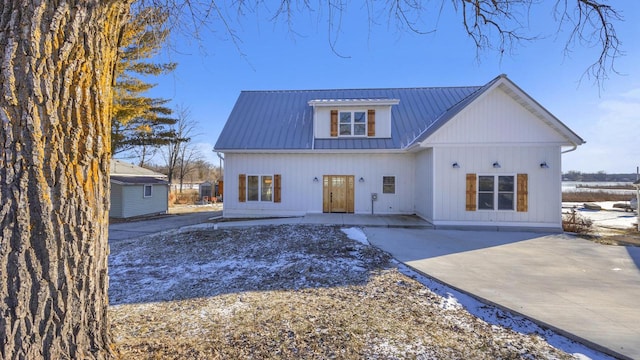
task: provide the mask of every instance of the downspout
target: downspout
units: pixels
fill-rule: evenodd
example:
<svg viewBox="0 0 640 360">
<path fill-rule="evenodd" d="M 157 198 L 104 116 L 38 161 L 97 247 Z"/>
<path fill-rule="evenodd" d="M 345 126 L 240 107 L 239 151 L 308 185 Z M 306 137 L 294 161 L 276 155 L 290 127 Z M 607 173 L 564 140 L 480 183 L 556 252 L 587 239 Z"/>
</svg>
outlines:
<svg viewBox="0 0 640 360">
<path fill-rule="evenodd" d="M 221 153 L 216 151 L 216 154 L 219 159 L 219 167 L 220 175 L 224 183 L 224 177 L 225 172 L 223 170 L 222 166 L 224 159 L 224 158 L 221 154 Z M 224 201 L 224 196 L 223 194 L 222 201 Z"/>
<path fill-rule="evenodd" d="M 561 154 L 563 154 L 571 152 L 576 150 L 578 146 L 577 144 L 573 144 L 573 147 L 567 150 L 561 152 Z"/>
<path fill-rule="evenodd" d="M 222 161 L 224 161 L 224 157 L 222 156 L 220 152 L 216 152 L 217 157 L 218 155 L 219 161 L 219 168 L 222 176 Z"/>
</svg>

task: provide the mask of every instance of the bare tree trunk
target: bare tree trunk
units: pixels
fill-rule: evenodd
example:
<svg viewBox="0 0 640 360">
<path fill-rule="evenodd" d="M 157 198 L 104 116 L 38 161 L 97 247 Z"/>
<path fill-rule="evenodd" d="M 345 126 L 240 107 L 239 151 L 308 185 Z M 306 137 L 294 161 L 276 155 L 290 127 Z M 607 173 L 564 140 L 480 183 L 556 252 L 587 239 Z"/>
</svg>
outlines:
<svg viewBox="0 0 640 360">
<path fill-rule="evenodd" d="M 120 28 L 128 13 L 129 0 L 102 0 L 66 1 L 4 0 L 0 12 L 0 309 L 0 359 L 104 359 L 112 356 L 109 346 L 107 257 L 108 253 L 108 232 L 111 87 Z"/>
<path fill-rule="evenodd" d="M 144 145 L 139 145 L 135 150 L 134 148 L 134 153 L 138 156 L 139 162 L 138 161 L 138 166 L 143 167 L 147 164 L 147 160 L 152 157 L 154 156 L 157 151 L 157 147 L 155 147 L 151 145 L 143 144 Z"/>
</svg>

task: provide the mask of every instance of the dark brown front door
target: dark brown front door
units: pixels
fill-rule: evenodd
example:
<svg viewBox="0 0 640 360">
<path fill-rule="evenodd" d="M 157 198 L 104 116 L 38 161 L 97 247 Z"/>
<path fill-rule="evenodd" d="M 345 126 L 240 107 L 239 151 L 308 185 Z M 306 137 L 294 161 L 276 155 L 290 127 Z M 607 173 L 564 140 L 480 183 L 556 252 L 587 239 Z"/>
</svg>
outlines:
<svg viewBox="0 0 640 360">
<path fill-rule="evenodd" d="M 354 175 L 325 175 L 323 178 L 323 212 L 328 213 L 354 213 Z"/>
</svg>

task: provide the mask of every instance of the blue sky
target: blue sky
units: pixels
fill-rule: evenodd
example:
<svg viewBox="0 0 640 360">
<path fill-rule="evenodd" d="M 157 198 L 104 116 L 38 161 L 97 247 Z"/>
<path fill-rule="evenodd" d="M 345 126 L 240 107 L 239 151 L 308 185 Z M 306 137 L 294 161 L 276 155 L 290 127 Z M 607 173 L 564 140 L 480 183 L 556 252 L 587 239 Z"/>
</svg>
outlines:
<svg viewBox="0 0 640 360">
<path fill-rule="evenodd" d="M 329 31 L 328 9 L 316 9 L 312 12 L 295 10 L 291 27 L 283 20 L 271 22 L 273 11 L 265 7 L 237 19 L 234 8 L 222 9 L 240 41 L 237 48 L 219 21 L 214 21 L 209 29 L 201 29 L 201 40 L 182 34 L 173 34 L 172 51 L 164 51 L 158 59 L 178 62 L 178 68 L 173 74 L 150 80 L 158 84 L 151 94 L 156 97 L 171 98 L 173 106 L 179 105 L 190 109 L 191 119 L 197 122 L 199 135 L 194 140 L 204 156 L 215 165 L 218 161 L 212 149 L 241 90 L 411 87 L 483 85 L 502 72 L 588 142 L 575 151 L 563 155 L 563 171 L 576 170 L 584 172 L 604 171 L 608 173 L 635 172 L 640 163 L 640 35 L 640 2 L 632 0 L 614 2 L 625 20 L 615 24 L 625 55 L 616 61 L 616 68 L 621 75 L 611 73 L 601 89 L 582 74 L 597 57 L 598 49 L 574 45 L 569 55 L 563 52 L 569 32 L 556 33 L 557 25 L 551 8 L 539 8 L 529 14 L 530 33 L 539 36 L 538 40 L 521 44 L 502 56 L 498 52 L 487 51 L 477 54 L 474 44 L 465 34 L 459 16 L 447 1 L 439 14 L 439 2 L 433 2 L 436 13 L 424 15 L 422 29 L 435 31 L 422 35 L 399 29 L 389 20 L 387 15 L 374 10 L 375 24 L 370 24 L 367 8 L 359 4 L 351 3 L 343 14 L 340 30 Z"/>
</svg>

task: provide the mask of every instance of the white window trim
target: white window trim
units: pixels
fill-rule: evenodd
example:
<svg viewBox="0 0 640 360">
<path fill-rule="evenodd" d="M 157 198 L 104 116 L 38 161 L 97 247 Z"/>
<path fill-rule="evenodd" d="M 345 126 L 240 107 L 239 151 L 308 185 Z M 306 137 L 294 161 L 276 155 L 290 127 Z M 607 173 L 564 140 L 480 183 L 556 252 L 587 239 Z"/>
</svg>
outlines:
<svg viewBox="0 0 640 360">
<path fill-rule="evenodd" d="M 477 174 L 476 185 L 476 210 L 479 211 L 508 212 L 515 212 L 517 208 L 517 174 L 504 173 L 506 174 Z M 499 183 L 498 185 L 499 177 L 506 176 L 513 178 L 514 187 L 513 192 L 513 196 L 512 209 L 498 209 L 499 192 L 498 189 Z M 480 196 L 481 192 L 480 187 L 480 177 L 484 176 L 490 176 L 494 178 L 493 200 L 494 204 L 494 209 L 480 209 Z"/>
<path fill-rule="evenodd" d="M 143 187 L 143 197 L 146 198 L 151 198 L 153 195 L 153 185 L 148 184 L 150 185 L 145 184 Z M 150 188 L 150 195 L 147 195 L 146 189 L 149 188 Z"/>
<path fill-rule="evenodd" d="M 382 194 L 384 194 L 393 195 L 397 193 L 397 176 L 393 175 L 383 175 L 382 178 Z M 394 179 L 393 188 L 394 186 L 393 192 L 385 193 L 384 190 L 385 185 L 384 180 L 385 177 L 391 177 Z"/>
<path fill-rule="evenodd" d="M 368 135 L 368 109 L 352 109 L 348 110 L 344 109 L 342 110 L 338 110 L 338 137 L 351 138 L 366 138 Z M 363 112 L 365 117 L 364 118 L 364 134 L 360 135 L 354 135 L 355 121 L 354 112 Z M 351 113 L 351 120 L 350 124 L 351 128 L 350 135 L 342 135 L 340 132 L 340 126 L 347 123 L 340 123 L 341 115 L 343 113 Z"/>
<path fill-rule="evenodd" d="M 274 186 L 275 178 L 275 174 L 246 174 L 246 202 L 250 202 L 255 203 L 257 202 L 272 203 L 274 202 L 274 193 L 275 191 Z M 270 176 L 272 181 L 271 186 L 271 200 L 262 200 L 262 178 L 266 176 Z M 258 177 L 258 200 L 249 200 L 249 177 L 253 176 Z"/>
</svg>

